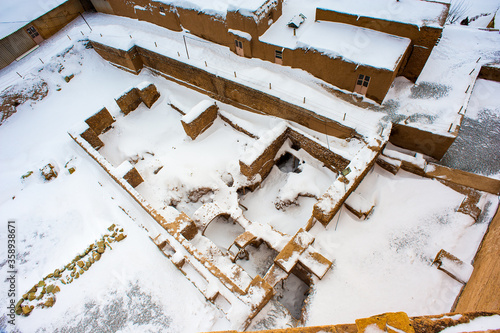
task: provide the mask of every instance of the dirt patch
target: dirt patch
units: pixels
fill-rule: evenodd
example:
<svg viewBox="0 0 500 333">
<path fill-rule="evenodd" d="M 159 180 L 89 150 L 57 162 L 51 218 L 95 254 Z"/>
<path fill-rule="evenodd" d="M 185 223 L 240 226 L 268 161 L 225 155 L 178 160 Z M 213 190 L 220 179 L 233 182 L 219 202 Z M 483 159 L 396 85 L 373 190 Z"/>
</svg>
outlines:
<svg viewBox="0 0 500 333">
<path fill-rule="evenodd" d="M 411 93 L 410 98 L 415 99 L 428 99 L 432 98 L 435 99 L 439 99 L 448 95 L 450 90 L 450 86 L 448 86 L 441 84 L 429 82 L 422 82 L 421 84 L 415 85 L 411 88 Z"/>
<path fill-rule="evenodd" d="M 7 87 L 0 94 L 0 125 L 7 119 L 15 113 L 17 112 L 17 107 L 29 101 L 31 106 L 35 102 L 39 101 L 46 97 L 49 91 L 48 84 L 41 78 L 33 76 L 32 78 L 26 77 L 22 83 Z"/>
</svg>

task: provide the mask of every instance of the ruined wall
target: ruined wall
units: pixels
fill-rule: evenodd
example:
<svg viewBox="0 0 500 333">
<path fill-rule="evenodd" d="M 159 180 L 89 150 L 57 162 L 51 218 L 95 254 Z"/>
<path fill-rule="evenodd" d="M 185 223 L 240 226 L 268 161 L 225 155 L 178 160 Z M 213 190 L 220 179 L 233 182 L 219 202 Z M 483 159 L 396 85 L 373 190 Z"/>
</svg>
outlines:
<svg viewBox="0 0 500 333">
<path fill-rule="evenodd" d="M 480 72 L 478 76 L 478 78 L 500 82 L 500 65 L 497 64 L 496 66 L 494 65 L 486 65 L 482 66 Z"/>
<path fill-rule="evenodd" d="M 347 167 L 350 161 L 327 148 L 314 141 L 310 138 L 296 131 L 289 127 L 287 131 L 288 136 L 292 141 L 294 145 L 305 150 L 312 156 L 318 160 L 324 163 L 326 167 L 327 167 L 338 173 L 343 170 Z"/>
<path fill-rule="evenodd" d="M 437 159 L 441 159 L 454 141 L 457 135 L 443 136 L 413 127 L 402 124 L 393 124 L 392 130 L 389 141 L 395 145 L 400 147 L 419 152 Z"/>
<path fill-rule="evenodd" d="M 342 138 L 352 137 L 356 132 L 352 129 L 325 117 L 316 114 L 311 111 L 283 101 L 278 98 L 210 73 L 203 70 L 139 47 L 134 47 L 127 51 L 115 49 L 96 42 L 92 42 L 96 51 L 105 59 L 125 67 L 136 73 L 144 66 L 152 68 L 181 81 L 193 85 L 211 97 L 226 103 L 232 103 L 247 109 L 251 108 L 254 112 L 259 111 L 263 113 L 296 122 L 302 125 L 322 133 Z"/>
<path fill-rule="evenodd" d="M 412 45 L 413 49 L 408 62 L 403 73 L 404 76 L 415 82 L 422 70 L 433 48 L 436 44 L 441 36 L 442 28 L 425 26 L 421 27 L 414 25 L 362 16 L 355 15 L 337 12 L 330 10 L 318 8 L 316 12 L 316 19 L 319 20 L 343 23 L 370 29 L 394 35 L 408 38 L 412 40 Z M 440 19 L 443 24 L 448 11 L 445 9 Z"/>
<path fill-rule="evenodd" d="M 143 67 L 143 63 L 141 58 L 137 52 L 137 49 L 134 47 L 127 51 L 122 50 L 110 47 L 100 43 L 92 42 L 95 50 L 100 56 L 114 64 L 121 66 L 126 69 L 135 73 L 139 73 Z"/>
<path fill-rule="evenodd" d="M 273 166 L 275 165 L 275 159 L 276 155 L 284 143 L 287 138 L 287 130 L 282 133 L 269 145 L 266 148 L 255 160 L 252 164 L 248 165 L 240 161 L 240 170 L 243 175 L 250 179 L 259 174 L 262 181 L 266 178 L 271 171 Z"/>
<path fill-rule="evenodd" d="M 318 132 L 342 138 L 350 137 L 355 134 L 355 131 L 336 122 L 318 115 L 307 109 L 286 102 L 278 98 L 253 89 L 238 83 L 215 75 L 198 68 L 139 47 L 134 47 L 127 51 L 116 49 L 93 41 L 94 48 L 104 59 L 137 73 L 145 66 L 152 68 L 168 76 L 167 78 L 206 94 L 211 97 L 225 103 L 233 104 L 246 110 L 253 112 L 263 113 L 296 122 Z M 419 152 L 438 159 L 442 157 L 455 139 L 456 135 L 445 136 L 401 124 L 394 124 L 390 139 L 391 143 L 401 147 Z"/>
<path fill-rule="evenodd" d="M 79 0 L 69 0 L 54 9 L 48 13 L 37 19 L 32 22 L 35 27 L 41 36 L 45 39 L 49 38 L 65 26 L 74 19 L 79 16 L 79 13 L 83 13 L 84 9 L 82 5 Z"/>
</svg>

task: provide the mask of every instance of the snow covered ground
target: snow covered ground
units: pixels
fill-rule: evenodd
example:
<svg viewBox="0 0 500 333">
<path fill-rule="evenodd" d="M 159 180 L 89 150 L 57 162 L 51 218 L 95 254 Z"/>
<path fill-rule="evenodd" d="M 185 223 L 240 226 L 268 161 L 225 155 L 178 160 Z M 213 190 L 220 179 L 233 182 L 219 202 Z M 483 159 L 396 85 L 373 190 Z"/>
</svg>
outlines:
<svg viewBox="0 0 500 333">
<path fill-rule="evenodd" d="M 48 94 L 43 100 L 20 105 L 17 112 L 0 126 L 0 217 L 2 221 L 15 220 L 17 229 L 18 298 L 44 276 L 67 263 L 101 235 L 112 222 L 123 226 L 128 237 L 117 245 L 77 281 L 62 288 L 53 307 L 48 309 L 35 309 L 29 317 L 16 317 L 17 328 L 10 327 L 3 311 L 0 321 L 0 329 L 10 332 L 84 332 L 194 332 L 229 329 L 231 325 L 219 310 L 212 305 L 154 245 L 143 228 L 152 219 L 68 136 L 67 131 L 105 106 L 114 105 L 114 97 L 146 80 L 154 82 L 162 95 L 157 108 L 149 110 L 142 106 L 127 117 L 125 122 L 106 134 L 110 136 L 102 153 L 117 163 L 139 152 L 145 157 L 152 144 L 158 157 L 175 159 L 179 166 L 163 167 L 164 181 L 170 181 L 176 171 L 182 183 L 187 170 L 181 165 L 197 154 L 206 153 L 214 143 L 189 151 L 190 140 L 178 130 L 180 115 L 165 105 L 167 99 L 176 100 L 188 108 L 206 97 L 153 75 L 146 69 L 138 77 L 111 66 L 79 40 L 89 28 L 79 19 L 20 62 L 0 71 L 0 91 L 10 85 L 17 85 L 17 90 L 44 81 L 48 87 Z M 318 224 L 310 231 L 316 238 L 315 245 L 336 262 L 321 282 L 316 280 L 309 298 L 307 325 L 353 322 L 357 318 L 389 311 L 406 311 L 410 316 L 449 312 L 461 285 L 430 264 L 441 247 L 467 262 L 471 260 L 499 201 L 497 197 L 487 195 L 482 202 L 485 212 L 476 225 L 470 217 L 456 212 L 464 196 L 435 181 L 421 178 L 403 171 L 394 176 L 376 167 L 355 192 L 377 204 L 367 221 L 360 221 L 343 208 L 326 229 Z M 354 110 L 352 124 L 356 124 L 355 116 L 365 120 L 359 126 L 368 134 L 374 127 L 369 120 L 379 122 L 380 116 L 338 100 L 316 86 L 320 83 L 303 71 L 280 67 L 254 59 L 234 57 L 226 48 L 196 41 L 191 46 L 197 62 L 206 45 L 215 69 L 220 55 L 252 80 L 251 84 L 267 87 L 267 79 L 278 80 L 291 90 L 310 94 L 322 108 L 315 108 L 332 117 Z M 478 52 L 493 55 L 496 36 L 453 27 L 445 36 L 446 51 L 438 52 L 430 66 L 436 69 L 461 48 L 455 45 L 462 33 L 471 44 L 480 43 L 482 50 L 464 49 L 467 55 L 456 69 L 462 73 Z M 132 33 L 143 37 L 163 34 L 175 40 L 170 45 L 176 55 L 181 36 L 144 23 L 94 14 L 88 21 L 97 30 L 106 33 L 108 24 L 116 35 L 106 37 L 119 39 Z M 225 166 L 227 160 L 238 154 L 247 140 L 217 120 L 216 125 L 200 137 L 201 142 L 212 140 L 221 143 L 226 135 L 242 142 L 227 141 L 220 160 L 208 160 L 207 166 L 213 169 Z M 497 88 L 479 80 L 468 111 L 470 119 L 480 119 L 485 110 L 499 109 L 495 98 L 480 99 L 477 92 Z M 281 328 L 291 318 L 272 303 L 265 308 L 253 327 Z M 273 126 L 275 119 L 245 116 L 245 112 L 228 107 L 228 111 L 263 131 Z M 276 169 L 261 189 L 247 196 L 270 195 L 265 186 L 278 188 L 283 176 Z M 152 126 L 134 141 L 113 142 L 113 131 L 123 133 L 122 138 L 147 125 Z M 7 248 L 3 245 L 0 252 L 1 291 L 7 286 Z M 60 176 L 46 183 L 38 171 L 50 162 L 57 167 Z M 154 198 L 165 195 L 165 189 L 144 186 L 142 190 L 153 204 L 164 205 Z M 155 167 L 152 157 L 138 163 L 138 170 L 149 172 Z M 262 205 L 262 216 L 276 214 L 276 207 Z M 164 146 L 148 139 L 159 134 L 168 139 Z M 0 243 L 6 244 L 6 224 L 1 224 Z M 433 79 L 453 80 L 442 69 Z M 187 149 L 188 154 L 177 154 L 172 147 Z M 322 176 L 327 187 L 332 176 L 327 172 Z M 264 266 L 270 263 L 265 259 L 251 253 Z M 262 267 L 244 267 L 254 274 Z M 5 309 L 8 299 L 2 296 L 0 306 Z M 158 116 L 161 121 L 151 124 L 151 116 Z M 73 175 L 68 172 L 69 166 L 77 168 Z M 196 177 L 205 178 L 201 167 Z M 67 83 L 64 78 L 72 74 L 76 75 Z M 123 22 L 130 25 L 126 28 L 117 29 Z M 302 80 L 303 85 L 294 87 L 296 80 Z M 34 171 L 31 176 L 21 179 L 28 171 Z M 293 303 L 296 299 L 292 296 L 285 298 Z M 401 98 L 401 104 L 413 100 Z M 24 80 L 17 76 L 16 71 L 22 73 Z M 310 214 L 307 209 L 296 213 Z M 274 320 L 260 320 L 265 316 Z M 331 102 L 332 108 L 323 108 Z"/>
</svg>

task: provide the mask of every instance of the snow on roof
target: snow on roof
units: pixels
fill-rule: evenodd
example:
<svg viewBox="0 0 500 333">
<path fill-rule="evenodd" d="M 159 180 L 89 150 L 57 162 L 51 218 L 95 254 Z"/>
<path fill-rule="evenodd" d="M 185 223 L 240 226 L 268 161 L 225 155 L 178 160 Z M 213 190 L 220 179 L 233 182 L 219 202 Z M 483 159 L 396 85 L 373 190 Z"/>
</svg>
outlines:
<svg viewBox="0 0 500 333">
<path fill-rule="evenodd" d="M 182 8 L 191 9 L 207 13 L 208 14 L 225 17 L 228 10 L 239 10 L 243 14 L 249 16 L 263 6 L 269 0 L 156 0 L 159 2 Z"/>
<path fill-rule="evenodd" d="M 441 18 L 448 9 L 447 1 L 404 0 L 399 1 L 391 0 L 320 0 L 317 6 L 319 8 L 361 16 L 373 17 L 374 18 L 411 24 L 419 26 L 431 26 L 442 27 Z"/>
<path fill-rule="evenodd" d="M 259 40 L 272 44 L 293 49 L 299 48 L 316 50 L 333 58 L 342 58 L 346 61 L 369 66 L 391 70 L 395 69 L 400 59 L 403 55 L 411 42 L 409 39 L 380 32 L 373 30 L 340 23 L 318 21 L 298 29 L 295 36 L 293 36 L 293 30 L 284 24 L 286 20 L 282 21 L 278 20 Z"/>
<path fill-rule="evenodd" d="M 17 0 L 15 1 L 0 1 L 0 39 L 2 39 L 22 28 L 29 23 L 69 0 L 53 0 L 49 1 L 29 0 Z"/>
</svg>

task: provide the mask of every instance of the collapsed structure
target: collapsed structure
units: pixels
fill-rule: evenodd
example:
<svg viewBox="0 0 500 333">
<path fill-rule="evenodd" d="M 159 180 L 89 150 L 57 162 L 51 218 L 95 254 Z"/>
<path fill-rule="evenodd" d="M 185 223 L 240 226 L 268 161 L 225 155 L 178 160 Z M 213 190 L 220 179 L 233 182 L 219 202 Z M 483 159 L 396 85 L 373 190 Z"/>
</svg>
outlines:
<svg viewBox="0 0 500 333">
<path fill-rule="evenodd" d="M 154 172 L 141 174 L 134 165 L 137 161 L 128 159 L 118 165 L 111 164 L 100 152 L 105 145 L 103 135 L 109 136 L 114 123 L 129 115 L 143 102 L 148 108 L 162 102 L 155 86 L 146 82 L 130 89 L 116 99 L 116 105 L 104 108 L 70 131 L 70 135 L 122 188 L 126 190 L 158 224 L 147 226 L 148 234 L 154 243 L 201 292 L 204 296 L 224 313 L 237 329 L 245 330 L 254 317 L 272 300 L 284 281 L 292 277 L 300 280 L 309 288 L 328 273 L 334 259 L 318 250 L 314 244 L 315 238 L 309 232 L 318 221 L 326 227 L 344 204 L 360 220 L 370 215 L 374 205 L 353 192 L 376 163 L 394 175 L 401 169 L 421 176 L 437 179 L 466 197 L 457 211 L 477 220 L 485 203 L 482 194 L 473 188 L 496 194 L 500 193 L 500 183 L 484 177 L 457 173 L 450 169 L 425 161 L 420 153 L 413 156 L 385 148 L 391 128 L 390 123 L 381 129 L 380 134 L 372 138 L 351 136 L 347 139 L 358 148 L 355 154 L 344 151 L 337 146 L 331 147 L 299 129 L 285 122 L 281 122 L 270 130 L 258 135 L 244 122 L 219 108 L 213 101 L 204 100 L 190 109 L 186 109 L 171 102 L 170 106 L 181 114 L 180 122 L 184 131 L 193 143 L 219 119 L 252 143 L 238 159 L 238 164 L 221 176 L 222 180 L 209 187 L 201 184 L 190 189 L 187 197 L 167 202 L 160 208 L 150 203 L 143 195 L 158 181 L 154 178 L 164 167 L 155 163 Z M 282 188 L 275 204 L 277 210 L 297 204 L 300 197 L 311 197 L 317 200 L 309 217 L 286 229 L 266 222 L 249 220 L 244 214 L 248 209 L 241 200 L 244 193 L 257 192 L 276 166 L 292 174 L 306 171 L 310 168 L 323 168 L 334 175 L 334 180 L 322 195 L 304 188 L 292 191 Z M 436 267 L 464 285 L 470 277 L 473 267 L 442 249 L 435 258 Z M 264 256 L 269 256 L 269 262 L 257 272 L 251 267 L 257 249 Z M 178 200 L 197 203 L 188 214 L 178 205 Z M 222 240 L 220 235 L 229 231 L 234 237 Z M 199 200 L 209 194 L 211 199 Z M 148 152 L 152 157 L 156 152 Z"/>
<path fill-rule="evenodd" d="M 218 116 L 236 130 L 251 138 L 254 145 L 239 160 L 239 170 L 232 171 L 226 184 L 216 188 L 199 188 L 191 192 L 190 200 L 196 202 L 206 193 L 217 192 L 220 199 L 205 203 L 190 216 L 170 206 L 161 211 L 153 208 L 134 188 L 146 180 L 128 160 L 117 166 L 112 166 L 98 151 L 105 145 L 99 136 L 110 128 L 117 118 L 127 115 L 143 103 L 150 108 L 160 96 L 153 84 L 145 83 L 131 89 L 115 100 L 119 108 L 102 109 L 70 132 L 72 138 L 104 168 L 158 223 L 157 229 L 149 230 L 150 236 L 161 251 L 197 286 L 207 299 L 215 304 L 242 329 L 247 328 L 252 318 L 274 297 L 276 285 L 293 274 L 309 286 L 317 279 L 322 279 L 333 263 L 314 247 L 314 237 L 308 233 L 317 220 L 326 225 L 359 182 L 373 165 L 380 150 L 387 141 L 391 126 L 386 127 L 378 137 L 367 142 L 359 141 L 363 148 L 350 160 L 340 151 L 333 151 L 324 144 L 308 134 L 283 122 L 260 137 L 252 133 L 230 115 L 218 110 L 218 106 L 205 100 L 186 113 L 176 106 L 172 106 L 183 114 L 181 122 L 186 134 L 194 140 L 202 133 L 209 128 Z M 270 225 L 248 220 L 242 212 L 246 209 L 239 200 L 239 194 L 256 190 L 269 174 L 272 167 L 286 159 L 293 159 L 307 166 L 322 165 L 338 177 L 318 202 L 309 220 L 302 221 L 302 226 L 290 234 L 277 230 Z M 248 260 L 248 247 L 258 248 L 265 246 L 273 252 L 275 257 L 263 276 L 257 275 L 253 278 L 237 264 L 237 260 Z M 220 222 L 238 224 L 241 230 L 231 245 L 221 249 L 207 235 L 212 224 Z M 287 206 L 295 204 L 300 196 L 318 196 L 305 190 L 290 197 L 285 194 L 279 205 Z M 238 323 L 243 312 L 246 321 Z"/>
</svg>

